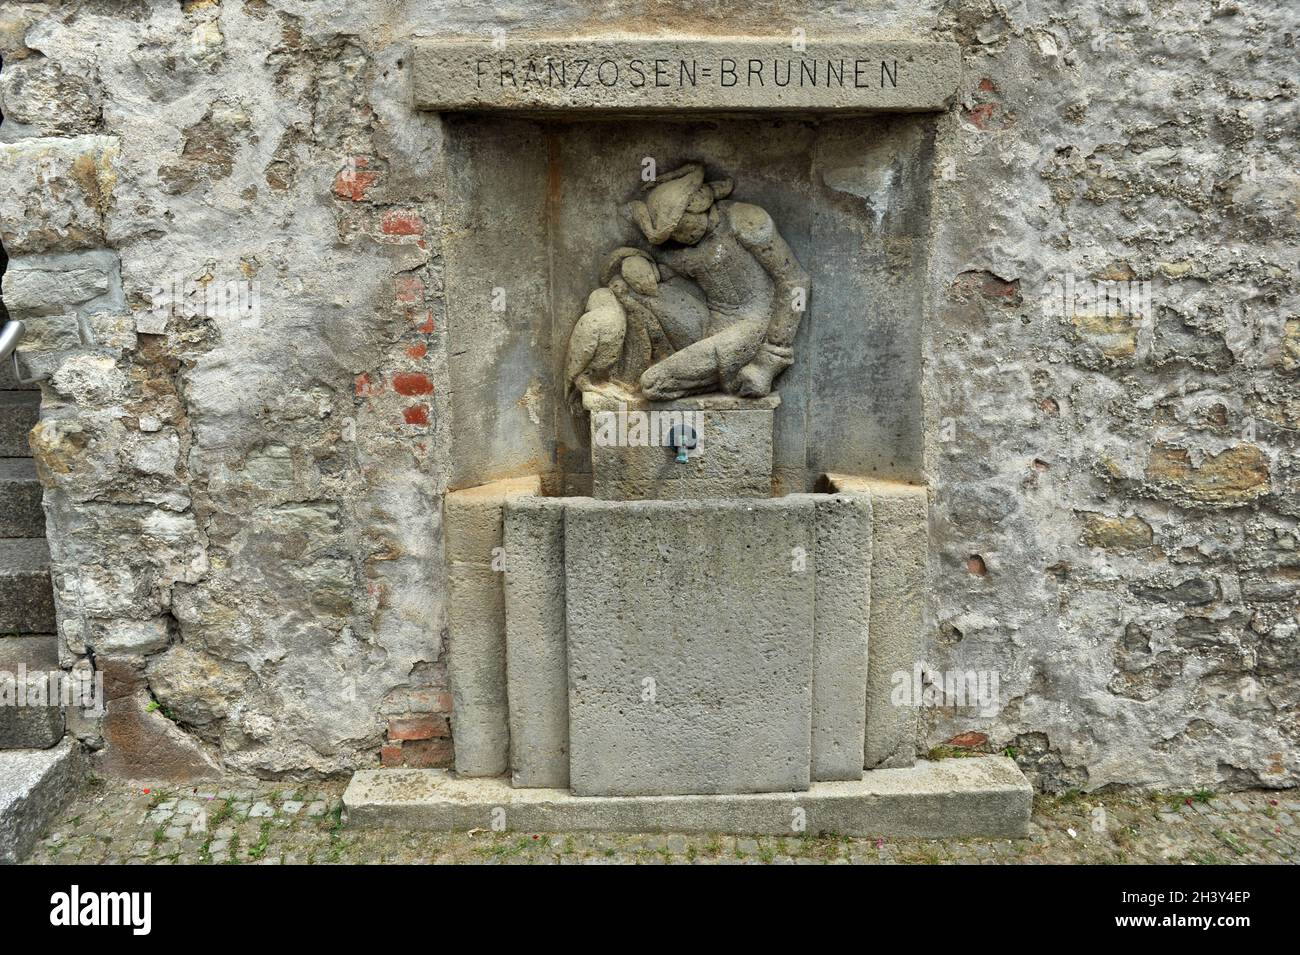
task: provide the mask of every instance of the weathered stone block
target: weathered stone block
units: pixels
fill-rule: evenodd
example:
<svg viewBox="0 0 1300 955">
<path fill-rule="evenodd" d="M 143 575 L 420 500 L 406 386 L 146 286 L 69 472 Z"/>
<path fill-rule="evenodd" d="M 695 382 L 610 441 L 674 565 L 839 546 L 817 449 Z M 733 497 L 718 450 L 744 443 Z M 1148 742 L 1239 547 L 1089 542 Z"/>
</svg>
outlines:
<svg viewBox="0 0 1300 955">
<path fill-rule="evenodd" d="M 85 764 L 80 745 L 74 740 L 67 740 L 59 746 L 43 750 L 0 751 L 0 864 L 13 864 L 21 861 L 37 842 L 47 826 L 54 821 L 65 804 L 75 796 L 84 775 Z"/>
<path fill-rule="evenodd" d="M 148 694 L 138 693 L 108 703 L 102 723 L 102 733 L 106 746 L 95 756 L 94 765 L 99 772 L 119 778 L 137 778 L 144 772 L 153 780 L 181 783 L 222 777 L 222 769 L 204 750 L 201 744 L 157 710 L 151 710 Z"/>
<path fill-rule="evenodd" d="M 928 494 L 925 486 L 833 474 L 827 476 L 833 491 L 867 495 L 871 500 L 873 531 L 869 646 L 864 763 L 867 769 L 909 766 L 915 761 L 917 712 L 914 705 L 895 705 L 891 698 L 894 673 L 911 672 L 921 653 L 928 549 Z"/>
<path fill-rule="evenodd" d="M 518 497 L 507 502 L 505 513 L 505 596 L 507 667 L 512 782 L 515 786 L 566 788 L 569 784 L 569 737 L 568 680 L 565 613 L 564 530 L 565 498 Z"/>
<path fill-rule="evenodd" d="M 712 498 L 717 497 L 766 497 L 771 496 L 773 409 L 780 401 L 774 397 L 764 401 L 731 400 L 745 407 L 734 409 L 702 408 L 689 398 L 650 409 L 591 410 L 590 419 L 593 496 L 599 499 L 619 500 Z M 688 451 L 688 462 L 677 462 L 675 449 L 666 443 L 674 426 L 688 426 L 697 433 L 698 446 Z"/>
<path fill-rule="evenodd" d="M 38 480 L 34 462 L 29 458 L 0 458 L 0 538 L 44 538 L 44 515 L 42 505 L 42 487 Z"/>
<path fill-rule="evenodd" d="M 169 627 L 166 618 L 159 617 L 146 620 L 116 619 L 91 621 L 89 643 L 96 653 L 129 654 L 151 654 L 163 649 L 168 645 L 170 638 Z"/>
<path fill-rule="evenodd" d="M 10 255 L 78 250 L 106 245 L 106 213 L 111 204 L 116 177 L 114 162 L 118 154 L 118 139 L 114 136 L 85 135 L 76 137 L 28 139 L 0 145 L 0 239 Z"/>
<path fill-rule="evenodd" d="M 84 342 L 80 322 L 76 313 L 33 315 L 23 318 L 25 333 L 16 353 L 20 372 L 28 380 L 49 381 L 57 379 L 67 381 L 60 372 L 60 367 L 74 352 L 83 347 Z M 74 378 L 81 379 L 80 373 L 74 372 Z M 77 381 L 79 387 L 83 381 Z"/>
<path fill-rule="evenodd" d="M 0 107 L 5 117 L 4 139 L 8 140 L 23 136 L 70 136 L 94 131 L 101 118 L 102 98 L 99 89 L 88 76 L 80 75 L 66 65 L 44 55 L 17 62 L 6 62 L 6 68 L 0 76 Z"/>
<path fill-rule="evenodd" d="M 139 623 L 139 629 L 123 627 L 115 635 L 119 653 L 149 654 L 145 664 L 145 673 L 150 691 L 174 719 L 189 727 L 206 728 L 238 714 L 241 702 L 252 692 L 249 668 L 243 663 L 232 664 L 204 651 L 195 641 L 175 643 L 158 653 L 159 642 L 165 644 L 166 626 L 159 626 L 160 620 Z M 95 652 L 100 658 L 108 651 L 96 643 Z"/>
<path fill-rule="evenodd" d="M 987 837 L 1018 838 L 1027 836 L 1034 792 L 1012 759 L 992 756 L 917 763 L 914 767 L 871 771 L 854 781 L 814 782 L 806 792 L 680 796 L 605 797 L 576 795 L 562 790 L 514 789 L 503 779 L 459 779 L 443 771 L 362 771 L 355 774 L 342 799 L 349 827 L 436 831 L 484 829 L 503 818 L 510 832 L 570 832 L 574 831 L 716 833 L 788 836 L 797 810 L 805 818 L 808 834 L 829 833 L 858 837 L 937 838 Z"/>
<path fill-rule="evenodd" d="M 55 632 L 55 615 L 50 573 L 50 557 L 48 545 L 44 539 L 0 539 L 0 633 L 30 633 L 47 634 Z"/>
<path fill-rule="evenodd" d="M 630 795 L 786 791 L 806 789 L 809 783 L 815 574 L 796 571 L 792 558 L 815 548 L 815 516 L 811 499 L 786 498 L 764 500 L 603 502 L 574 499 L 566 509 L 565 558 L 572 791 L 581 795 Z"/>
<path fill-rule="evenodd" d="M 1119 551 L 1131 551 L 1151 546 L 1153 539 L 1153 529 L 1141 518 L 1135 515 L 1116 517 L 1094 513 L 1082 514 L 1084 525 L 1080 540 L 1084 546 L 1101 548 Z"/>
<path fill-rule="evenodd" d="M 40 635 L 36 636 L 0 636 L 0 749 L 45 748 L 53 746 L 63 737 L 65 723 L 63 710 L 60 704 L 60 683 L 50 680 L 50 674 L 60 673 L 56 635 Z"/>
<path fill-rule="evenodd" d="M 186 733 L 154 705 L 146 688 L 143 662 L 140 658 L 101 656 L 96 659 L 96 666 L 103 673 L 105 710 L 101 725 L 105 748 L 94 755 L 94 766 L 100 772 L 120 778 L 138 778 L 145 774 L 152 780 L 178 782 L 219 777 L 223 770 L 196 739 Z"/>
<path fill-rule="evenodd" d="M 872 511 L 870 498 L 860 494 L 813 495 L 816 520 L 814 653 L 812 707 L 811 771 L 813 780 L 855 780 L 862 776 L 866 717 L 863 703 L 867 686 L 872 567 Z"/>
<path fill-rule="evenodd" d="M 492 776 L 506 772 L 509 754 L 508 702 L 506 686 L 506 650 L 504 606 L 501 575 L 487 568 L 454 566 L 448 568 L 450 641 L 448 664 L 449 685 L 453 699 L 452 723 L 457 752 L 457 771 L 465 775 Z"/>
<path fill-rule="evenodd" d="M 541 495 L 540 479 L 534 476 L 504 480 L 446 493 L 444 505 L 444 538 L 448 563 L 464 563 L 486 566 L 491 565 L 495 549 L 503 546 L 503 504 L 506 498 L 524 495 Z"/>
<path fill-rule="evenodd" d="M 504 46 L 478 39 L 418 40 L 415 45 L 413 92 L 415 107 L 438 110 L 514 109 L 605 110 L 933 110 L 942 108 L 956 91 L 960 73 L 960 55 L 956 44 L 909 41 L 869 42 L 847 37 L 820 37 L 804 51 L 793 50 L 789 38 L 606 36 L 557 39 L 507 39 Z"/>
<path fill-rule="evenodd" d="M 0 392 L 0 457 L 30 457 L 31 451 L 27 435 L 39 420 L 40 393 L 29 391 L 14 391 L 12 392 Z"/>
<path fill-rule="evenodd" d="M 1145 472 L 1146 479 L 1160 496 L 1185 499 L 1191 502 L 1208 506 L 1233 507 L 1248 503 L 1268 494 L 1270 490 L 1270 470 L 1268 457 L 1256 444 L 1241 443 L 1215 454 L 1207 454 L 1197 463 L 1188 449 L 1160 443 L 1152 448 Z"/>
<path fill-rule="evenodd" d="M 503 547 L 504 503 L 509 497 L 538 494 L 541 482 L 535 477 L 499 481 L 447 494 L 444 507 L 444 531 L 448 565 L 448 609 L 450 640 L 448 663 L 448 681 L 453 700 L 452 722 L 457 772 L 470 776 L 490 776 L 504 774 L 509 764 L 509 735 L 506 681 L 506 637 L 502 572 L 493 568 L 493 549 Z"/>
<path fill-rule="evenodd" d="M 23 318 L 33 315 L 48 315 L 69 313 L 102 299 L 105 307 L 119 304 L 121 298 L 117 255 L 105 250 L 96 250 L 92 252 L 23 256 L 11 260 L 3 276 L 3 293 L 6 306 L 14 317 Z"/>
</svg>

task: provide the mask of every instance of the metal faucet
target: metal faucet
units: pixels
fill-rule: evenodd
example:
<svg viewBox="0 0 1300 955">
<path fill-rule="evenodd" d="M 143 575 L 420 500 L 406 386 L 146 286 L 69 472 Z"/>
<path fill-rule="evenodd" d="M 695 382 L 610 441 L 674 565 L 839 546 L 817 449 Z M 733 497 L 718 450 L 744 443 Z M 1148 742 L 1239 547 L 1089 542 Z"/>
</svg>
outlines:
<svg viewBox="0 0 1300 955">
<path fill-rule="evenodd" d="M 689 460 L 689 451 L 698 445 L 698 438 L 694 429 L 688 425 L 680 425 L 672 428 L 669 434 L 669 442 L 676 452 L 676 463 L 687 464 Z"/>
</svg>

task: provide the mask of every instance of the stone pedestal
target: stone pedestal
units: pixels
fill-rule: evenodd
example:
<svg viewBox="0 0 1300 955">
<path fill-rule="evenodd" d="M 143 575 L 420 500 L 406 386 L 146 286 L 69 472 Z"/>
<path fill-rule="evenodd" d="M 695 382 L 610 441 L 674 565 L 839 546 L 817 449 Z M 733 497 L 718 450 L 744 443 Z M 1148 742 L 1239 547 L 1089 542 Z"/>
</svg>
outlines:
<svg viewBox="0 0 1300 955">
<path fill-rule="evenodd" d="M 813 672 L 815 569 L 797 566 L 795 555 L 817 550 L 813 501 L 803 497 L 759 500 L 593 502 L 567 509 L 565 541 L 572 791 L 578 795 L 643 795 L 741 793 L 805 790 L 809 785 Z"/>
<path fill-rule="evenodd" d="M 626 402 L 590 393 L 584 395 L 584 407 L 589 411 L 593 497 L 608 500 L 747 498 L 772 496 L 772 443 L 774 412 L 781 400 L 776 395 L 750 400 L 727 395 L 702 395 L 669 402 Z M 675 428 L 689 428 L 698 443 L 687 451 L 687 461 L 680 462 L 670 440 Z"/>
</svg>

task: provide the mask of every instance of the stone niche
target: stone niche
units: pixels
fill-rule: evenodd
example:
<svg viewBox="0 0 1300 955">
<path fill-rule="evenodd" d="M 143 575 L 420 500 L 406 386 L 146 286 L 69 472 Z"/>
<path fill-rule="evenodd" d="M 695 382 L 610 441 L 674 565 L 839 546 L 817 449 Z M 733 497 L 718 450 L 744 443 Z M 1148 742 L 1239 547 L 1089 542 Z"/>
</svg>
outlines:
<svg viewBox="0 0 1300 955">
<path fill-rule="evenodd" d="M 809 273 L 811 291 L 795 344 L 796 361 L 776 382 L 780 402 L 772 437 L 772 469 L 778 493 L 812 490 L 824 473 L 837 472 L 915 482 L 921 480 L 921 337 L 924 315 L 933 125 L 925 116 L 699 118 L 641 117 L 518 119 L 496 115 L 449 117 L 447 142 L 450 206 L 445 255 L 452 365 L 453 488 L 503 477 L 539 473 L 552 493 L 591 494 L 590 422 L 565 399 L 564 362 L 569 335 L 611 249 L 646 243 L 620 209 L 639 192 L 646 159 L 665 172 L 691 160 L 735 181 L 734 197 L 766 208 Z"/>
<path fill-rule="evenodd" d="M 938 47 L 831 43 L 803 57 L 810 77 L 829 63 L 854 64 L 868 82 L 845 89 L 739 90 L 693 78 L 677 92 L 616 87 L 605 93 L 503 84 L 501 63 L 593 62 L 617 64 L 690 61 L 703 77 L 707 65 L 788 62 L 787 47 L 765 41 L 620 41 L 532 42 L 504 51 L 447 46 L 417 51 L 415 100 L 447 115 L 448 215 L 445 246 L 454 466 L 444 508 L 456 772 L 404 770 L 358 772 L 344 799 L 351 820 L 438 828 L 495 825 L 498 810 L 512 827 L 791 833 L 792 817 L 819 831 L 927 836 L 1025 833 L 1031 791 L 1012 761 L 999 757 L 940 764 L 916 760 L 915 710 L 892 700 L 893 675 L 912 672 L 924 622 L 928 504 L 922 469 L 921 344 L 925 311 L 935 110 L 956 87 L 951 53 Z M 644 412 L 690 416 L 700 442 L 610 442 L 623 417 Z M 796 283 L 806 295 L 794 336 L 767 327 Z M 723 343 L 744 321 L 766 333 L 757 353 Z M 681 359 L 692 345 L 707 345 L 702 373 Z M 746 378 L 764 360 L 778 372 Z M 897 71 L 913 86 L 899 94 Z"/>
</svg>

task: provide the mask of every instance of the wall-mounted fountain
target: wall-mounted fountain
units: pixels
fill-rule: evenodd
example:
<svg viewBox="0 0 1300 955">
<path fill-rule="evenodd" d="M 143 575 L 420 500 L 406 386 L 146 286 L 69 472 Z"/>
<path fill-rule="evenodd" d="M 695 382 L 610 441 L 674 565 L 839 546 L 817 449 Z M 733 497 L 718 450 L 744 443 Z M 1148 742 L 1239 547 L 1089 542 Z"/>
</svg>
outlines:
<svg viewBox="0 0 1300 955">
<path fill-rule="evenodd" d="M 766 116 L 469 116 L 451 121 L 447 172 L 459 205 L 446 250 L 456 470 L 444 505 L 456 769 L 358 772 L 344 799 L 351 820 L 438 828 L 593 829 L 926 835 L 1025 833 L 1031 790 L 1013 762 L 1001 756 L 931 763 L 916 759 L 916 710 L 893 697 L 898 672 L 911 677 L 924 622 L 928 495 L 921 474 L 920 329 L 924 314 L 932 129 L 923 116 L 864 115 L 863 94 L 804 89 L 784 101 L 764 85 Z M 417 60 L 417 98 L 475 77 L 465 107 L 551 110 L 554 90 L 491 104 L 501 54 L 432 43 Z M 904 45 L 883 56 L 858 49 L 848 62 L 881 64 L 880 104 L 905 110 L 884 78 L 920 69 L 912 109 L 934 109 L 947 53 L 930 45 Z M 720 49 L 691 48 L 696 71 L 755 52 L 758 41 L 727 41 Z M 604 43 L 609 62 L 643 62 L 633 39 Z M 817 67 L 843 44 L 797 58 Z"/>
</svg>

